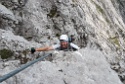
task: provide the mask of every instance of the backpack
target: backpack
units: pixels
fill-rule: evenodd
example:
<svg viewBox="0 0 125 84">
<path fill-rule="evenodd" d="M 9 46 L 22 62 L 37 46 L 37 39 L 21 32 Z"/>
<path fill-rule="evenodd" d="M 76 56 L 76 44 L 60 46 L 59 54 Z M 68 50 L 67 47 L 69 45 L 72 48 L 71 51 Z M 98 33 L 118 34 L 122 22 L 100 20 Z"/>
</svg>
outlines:
<svg viewBox="0 0 125 84">
<path fill-rule="evenodd" d="M 75 39 L 74 35 L 71 35 L 69 38 L 69 43 L 73 42 Z"/>
</svg>

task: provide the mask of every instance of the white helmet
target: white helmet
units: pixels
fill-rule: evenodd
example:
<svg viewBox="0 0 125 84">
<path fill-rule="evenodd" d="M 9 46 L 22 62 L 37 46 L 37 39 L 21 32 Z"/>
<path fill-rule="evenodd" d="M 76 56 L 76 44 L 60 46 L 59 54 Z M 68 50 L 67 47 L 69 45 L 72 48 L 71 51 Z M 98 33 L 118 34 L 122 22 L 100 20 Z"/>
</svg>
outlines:
<svg viewBox="0 0 125 84">
<path fill-rule="evenodd" d="M 60 40 L 68 41 L 68 36 L 64 34 L 60 36 Z"/>
</svg>

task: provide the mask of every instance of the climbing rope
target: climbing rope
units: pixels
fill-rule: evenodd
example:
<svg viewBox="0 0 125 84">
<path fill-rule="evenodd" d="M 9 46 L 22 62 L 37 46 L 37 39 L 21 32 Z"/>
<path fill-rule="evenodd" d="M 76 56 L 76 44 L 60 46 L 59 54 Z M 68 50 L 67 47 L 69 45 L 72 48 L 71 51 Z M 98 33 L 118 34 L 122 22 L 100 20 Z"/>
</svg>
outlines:
<svg viewBox="0 0 125 84">
<path fill-rule="evenodd" d="M 19 68 L 9 73 L 4 75 L 1 77 L 0 78 L 0 83 L 9 78 L 13 76 L 23 70 L 28 67 L 41 60 L 42 60 L 47 57 L 51 55 L 51 53 L 50 53 L 46 55 L 32 61 L 27 63 L 28 64 L 23 65 Z"/>
</svg>

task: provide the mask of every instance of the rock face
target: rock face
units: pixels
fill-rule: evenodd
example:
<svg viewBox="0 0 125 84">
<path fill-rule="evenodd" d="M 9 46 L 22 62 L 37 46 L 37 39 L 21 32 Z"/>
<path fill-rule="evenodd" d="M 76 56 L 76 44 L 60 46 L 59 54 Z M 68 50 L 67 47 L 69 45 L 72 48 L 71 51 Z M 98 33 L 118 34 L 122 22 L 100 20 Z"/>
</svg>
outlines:
<svg viewBox="0 0 125 84">
<path fill-rule="evenodd" d="M 61 34 L 65 33 L 69 35 L 74 35 L 76 39 L 75 38 L 75 43 L 76 43 L 82 48 L 89 47 L 95 50 L 100 49 L 103 53 L 105 55 L 106 59 L 110 64 L 112 69 L 116 71 L 122 82 L 124 82 L 125 80 L 125 61 L 124 63 L 125 57 L 125 37 L 125 30 L 124 6 L 125 8 L 124 0 L 0 0 L 0 52 L 7 49 L 7 51 L 10 50 L 13 52 L 13 56 L 10 57 L 5 54 L 0 53 L 1 59 L 0 60 L 5 61 L 14 59 L 19 60 L 22 62 L 20 63 L 25 63 L 31 60 L 29 52 L 30 47 L 42 47 L 46 45 L 50 45 L 59 41 L 58 39 Z"/>
<path fill-rule="evenodd" d="M 53 53 L 53 61 L 41 61 L 26 69 L 15 76 L 3 82 L 2 84 L 28 84 L 26 83 L 35 84 L 122 84 L 116 73 L 111 69 L 109 63 L 106 61 L 105 56 L 98 50 L 84 49 L 79 51 L 73 52 L 65 52 L 61 51 L 57 53 Z M 6 72 L 11 71 L 9 70 L 13 68 L 11 66 L 7 66 L 0 72 L 4 72 L 6 69 Z M 2 64 L 5 65 L 7 65 L 7 63 Z M 8 63 L 11 64 L 12 62 Z M 13 64 L 14 66 L 14 63 Z"/>
</svg>

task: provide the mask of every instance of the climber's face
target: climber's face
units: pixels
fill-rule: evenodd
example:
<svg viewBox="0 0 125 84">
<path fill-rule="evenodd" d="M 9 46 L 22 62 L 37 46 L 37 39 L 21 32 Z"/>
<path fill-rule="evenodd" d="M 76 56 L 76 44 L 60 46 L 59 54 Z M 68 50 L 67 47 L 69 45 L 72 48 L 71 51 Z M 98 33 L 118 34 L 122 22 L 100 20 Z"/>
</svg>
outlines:
<svg viewBox="0 0 125 84">
<path fill-rule="evenodd" d="M 60 41 L 61 47 L 65 49 L 66 48 L 68 48 L 68 42 L 66 41 Z"/>
</svg>

